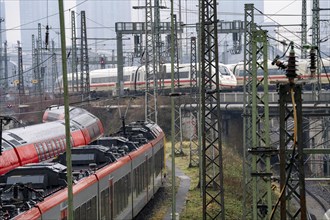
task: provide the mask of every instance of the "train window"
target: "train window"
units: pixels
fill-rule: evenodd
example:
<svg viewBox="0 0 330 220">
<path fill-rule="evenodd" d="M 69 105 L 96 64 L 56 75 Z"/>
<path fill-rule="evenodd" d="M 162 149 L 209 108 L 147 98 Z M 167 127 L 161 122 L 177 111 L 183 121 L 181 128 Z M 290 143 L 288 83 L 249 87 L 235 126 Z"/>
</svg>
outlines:
<svg viewBox="0 0 330 220">
<path fill-rule="evenodd" d="M 151 156 L 148 160 L 148 167 L 149 181 L 150 179 L 153 175 L 152 163 L 152 159 Z"/>
<path fill-rule="evenodd" d="M 79 207 L 75 209 L 74 212 L 74 219 L 76 220 L 80 220 L 80 207 Z"/>
<path fill-rule="evenodd" d="M 244 70 L 238 70 L 238 76 L 244 76 Z"/>
<path fill-rule="evenodd" d="M 23 139 L 16 135 L 17 134 L 9 133 L 8 131 L 8 135 L 14 138 L 18 141 L 22 141 Z M 25 141 L 25 143 L 26 143 L 26 142 Z"/>
<path fill-rule="evenodd" d="M 101 192 L 101 220 L 105 220 L 110 219 L 110 212 L 109 195 L 109 188 L 107 188 Z"/>
<path fill-rule="evenodd" d="M 61 147 L 60 143 L 58 139 L 57 138 L 54 142 L 54 144 L 56 147 L 58 153 L 60 153 L 62 149 L 61 148 Z"/>
<path fill-rule="evenodd" d="M 45 151 L 41 143 L 38 143 L 37 145 L 39 149 L 40 155 L 42 161 L 45 160 L 46 160 L 45 155 Z"/>
<path fill-rule="evenodd" d="M 130 81 L 130 75 L 124 75 L 123 78 L 124 81 Z"/>
<path fill-rule="evenodd" d="M 15 146 L 20 146 L 21 144 L 17 141 L 13 139 L 8 141 L 11 143 Z"/>
<path fill-rule="evenodd" d="M 221 75 L 230 75 L 230 74 L 229 70 L 225 67 L 223 66 L 219 66 L 219 71 Z"/>
<path fill-rule="evenodd" d="M 42 143 L 42 147 L 43 146 L 46 158 L 47 159 L 51 158 L 50 157 L 50 150 L 49 150 L 47 145 L 44 141 L 44 143 Z"/>
<path fill-rule="evenodd" d="M 329 73 L 330 73 L 330 66 L 323 66 L 322 68 L 321 66 L 321 71 L 319 72 L 326 73 L 324 72 Z"/>
<path fill-rule="evenodd" d="M 12 148 L 7 142 L 3 141 L 2 142 L 2 149 L 5 150 Z"/>
<path fill-rule="evenodd" d="M 86 203 L 82 204 L 82 206 L 80 208 L 80 219 L 83 220 L 88 220 L 86 217 Z"/>
<path fill-rule="evenodd" d="M 54 150 L 55 150 L 49 140 L 46 144 L 47 144 L 50 156 L 52 157 L 56 157 L 54 156 L 56 155 Z"/>
<path fill-rule="evenodd" d="M 92 215 L 92 211 L 93 213 L 92 208 L 91 200 L 90 200 L 86 202 L 86 219 L 94 219 Z"/>
<path fill-rule="evenodd" d="M 62 151 L 66 150 L 65 149 L 65 140 L 66 139 L 62 138 L 58 140 L 60 141 L 59 142 L 61 146 Z"/>
<path fill-rule="evenodd" d="M 36 143 L 35 145 L 34 145 L 38 156 L 38 160 L 41 161 L 41 157 L 39 148 L 38 147 Z"/>
</svg>

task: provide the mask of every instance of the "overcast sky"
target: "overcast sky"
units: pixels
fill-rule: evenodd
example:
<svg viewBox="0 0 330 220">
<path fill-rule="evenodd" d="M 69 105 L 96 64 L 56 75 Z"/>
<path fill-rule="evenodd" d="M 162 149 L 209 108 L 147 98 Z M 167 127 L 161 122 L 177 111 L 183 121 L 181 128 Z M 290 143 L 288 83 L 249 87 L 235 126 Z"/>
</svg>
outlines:
<svg viewBox="0 0 330 220">
<path fill-rule="evenodd" d="M 267 15 L 273 14 L 274 15 L 280 15 L 278 16 L 266 16 L 265 21 L 272 22 L 276 22 L 282 24 L 282 25 L 287 24 L 296 24 L 301 23 L 301 16 L 291 16 L 294 15 L 301 15 L 301 0 L 281 0 L 283 1 L 275 0 L 264 0 L 264 13 Z M 18 39 L 18 31 L 12 30 L 11 29 L 19 26 L 19 12 L 18 14 L 19 6 L 19 0 L 4 0 L 6 3 L 6 28 L 9 29 L 7 33 L 7 41 L 15 43 Z M 71 8 L 75 5 L 75 1 L 71 0 L 65 0 L 65 9 Z M 70 26 L 70 22 L 69 18 L 66 18 L 66 27 Z M 219 0 L 220 3 L 227 0 Z M 323 1 L 327 2 L 329 0 L 320 0 L 321 2 Z M 308 21 L 310 21 L 312 17 L 308 17 Z M 37 1 L 47 1 L 45 0 L 34 0 Z M 313 1 L 311 0 L 307 0 L 308 3 Z M 182 2 L 188 1 L 190 0 L 182 0 Z M 259 0 L 255 0 L 250 2 L 260 1 Z M 51 1 L 57 1 L 55 0 L 48 0 Z M 257 11 L 255 14 L 259 14 Z M 308 14 L 312 14 L 309 11 Z M 221 8 L 220 11 L 221 14 Z"/>
</svg>

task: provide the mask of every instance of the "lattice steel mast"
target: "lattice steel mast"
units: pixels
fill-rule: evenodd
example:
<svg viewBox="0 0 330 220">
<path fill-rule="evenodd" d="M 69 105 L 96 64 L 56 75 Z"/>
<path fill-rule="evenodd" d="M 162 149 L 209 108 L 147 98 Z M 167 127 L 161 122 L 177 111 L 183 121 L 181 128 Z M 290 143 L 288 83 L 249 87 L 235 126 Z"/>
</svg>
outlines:
<svg viewBox="0 0 330 220">
<path fill-rule="evenodd" d="M 197 133 L 193 132 L 190 138 L 190 148 L 189 167 L 194 167 L 199 165 L 200 143 L 200 136 L 199 138 L 200 133 L 199 129 L 200 125 L 199 108 L 199 106 L 200 108 L 198 95 L 199 91 L 198 81 L 197 58 L 197 50 L 196 37 L 191 37 L 191 57 L 190 64 L 191 82 L 190 86 L 191 90 L 190 93 L 191 99 L 191 103 L 189 107 L 191 120 L 194 124 L 195 121 L 194 127 L 195 125 L 196 132 Z"/>
<path fill-rule="evenodd" d="M 297 76 L 296 71 L 296 66 L 295 53 L 293 49 L 293 42 L 291 42 L 291 49 L 289 57 L 288 65 L 286 74 L 289 80 L 288 84 L 280 85 L 279 89 L 280 101 L 280 179 L 280 188 L 281 192 L 280 199 L 280 213 L 281 219 L 295 219 L 299 218 L 303 220 L 307 219 L 306 199 L 305 192 L 304 156 L 303 151 L 302 113 L 301 85 L 296 85 L 293 80 Z M 288 126 L 290 122 L 294 124 L 293 132 Z"/>
<path fill-rule="evenodd" d="M 154 70 L 154 60 L 153 62 L 154 56 L 154 33 L 152 21 L 152 5 L 151 0 L 146 0 L 145 17 L 145 24 L 146 28 L 145 29 L 145 65 L 146 77 L 145 82 L 146 80 L 145 103 L 145 119 L 148 121 L 153 121 L 157 123 L 157 116 L 156 87 L 156 76 Z M 153 90 L 150 88 L 153 84 Z"/>
<path fill-rule="evenodd" d="M 43 74 L 41 70 L 42 60 L 42 42 L 41 29 L 41 25 L 42 24 L 38 23 L 38 33 L 36 53 L 36 65 L 38 85 L 38 90 L 40 97 L 43 93 L 43 89 L 44 87 L 43 85 L 44 81 Z"/>
<path fill-rule="evenodd" d="M 8 60 L 7 47 L 7 41 L 5 41 L 4 44 L 4 62 L 5 60 L 4 65 L 4 79 L 5 77 L 4 84 L 4 89 L 7 90 L 8 88 L 8 65 L 7 58 Z"/>
<path fill-rule="evenodd" d="M 201 110 L 202 148 L 202 183 L 203 205 L 203 219 L 225 219 L 224 204 L 223 177 L 222 154 L 221 131 L 220 97 L 219 90 L 219 78 L 218 71 L 219 69 L 218 56 L 217 7 L 217 0 L 211 1 L 203 0 L 201 3 L 201 59 Z"/>
<path fill-rule="evenodd" d="M 71 62 L 72 66 L 71 70 L 72 76 L 72 91 L 79 91 L 79 83 L 78 66 L 77 53 L 76 30 L 75 11 L 71 11 L 71 39 L 72 43 L 71 58 Z"/>
<path fill-rule="evenodd" d="M 245 184 L 243 198 L 243 219 L 247 218 L 258 219 L 268 219 L 272 209 L 271 171 L 270 160 L 270 155 L 277 153 L 276 149 L 271 149 L 269 136 L 270 128 L 269 122 L 268 83 L 268 69 L 267 32 L 262 30 L 257 29 L 254 19 L 254 4 L 245 4 L 245 25 L 246 29 L 244 39 L 245 39 L 244 62 L 245 73 L 244 78 L 244 152 L 244 156 L 243 175 Z M 257 78 L 257 72 L 263 71 L 263 76 Z"/>
<path fill-rule="evenodd" d="M 302 22 L 301 39 L 301 43 L 302 47 L 301 48 L 301 58 L 307 58 L 307 55 L 306 50 L 303 46 L 307 44 L 307 6 L 306 1 L 308 0 L 302 0 Z"/>
<path fill-rule="evenodd" d="M 50 41 L 52 42 L 52 47 L 51 45 L 52 51 L 52 91 L 54 94 L 55 90 L 55 83 L 58 77 L 57 61 L 57 57 L 55 48 L 55 44 L 54 40 Z"/>
<path fill-rule="evenodd" d="M 243 219 L 245 219 L 252 215 L 254 211 L 252 207 L 248 206 L 253 204 L 251 193 L 252 191 L 252 179 L 249 172 L 250 172 L 252 165 L 252 155 L 247 153 L 247 150 L 253 147 L 252 134 L 252 76 L 252 32 L 255 27 L 254 20 L 254 4 L 245 4 L 245 17 L 244 21 L 245 25 L 244 38 L 244 94 L 243 106 L 244 104 L 243 115 L 243 177 L 244 181 L 243 196 Z"/>
<path fill-rule="evenodd" d="M 81 11 L 81 52 L 80 56 L 81 64 L 80 63 L 81 71 L 81 90 L 83 97 L 88 97 L 90 92 L 89 73 L 88 53 L 87 37 L 87 33 L 86 20 L 85 11 Z"/>
<path fill-rule="evenodd" d="M 320 24 L 319 26 L 320 15 L 319 0 L 313 0 L 313 6 L 312 13 L 313 11 L 312 22 L 312 46 L 317 47 L 319 50 L 320 46 Z M 319 69 L 320 65 L 319 64 L 319 59 L 316 58 L 316 78 L 317 78 L 316 82 L 313 83 L 313 94 L 315 98 L 315 100 L 318 100 L 321 87 L 320 80 L 320 73 Z"/>
<path fill-rule="evenodd" d="M 18 86 L 19 94 L 20 96 L 25 94 L 24 88 L 24 84 L 23 69 L 23 63 L 22 52 L 22 48 L 20 44 L 20 41 L 16 42 L 18 43 Z"/>
</svg>

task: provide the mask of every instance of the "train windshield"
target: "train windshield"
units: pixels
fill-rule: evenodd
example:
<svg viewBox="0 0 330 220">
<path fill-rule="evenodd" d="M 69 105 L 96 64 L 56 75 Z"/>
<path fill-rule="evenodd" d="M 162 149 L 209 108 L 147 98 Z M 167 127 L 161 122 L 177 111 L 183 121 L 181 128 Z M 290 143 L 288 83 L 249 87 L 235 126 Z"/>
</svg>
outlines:
<svg viewBox="0 0 330 220">
<path fill-rule="evenodd" d="M 219 66 L 219 71 L 221 75 L 228 75 L 229 77 L 230 73 L 229 70 L 225 67 L 223 66 Z"/>
</svg>

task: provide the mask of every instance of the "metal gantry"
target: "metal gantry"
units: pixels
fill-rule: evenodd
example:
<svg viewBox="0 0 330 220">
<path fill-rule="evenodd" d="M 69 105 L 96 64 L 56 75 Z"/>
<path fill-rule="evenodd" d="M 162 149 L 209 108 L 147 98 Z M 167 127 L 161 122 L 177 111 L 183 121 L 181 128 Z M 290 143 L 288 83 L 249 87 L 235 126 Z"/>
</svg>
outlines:
<svg viewBox="0 0 330 220">
<path fill-rule="evenodd" d="M 217 7 L 217 0 L 211 1 L 203 0 L 200 5 L 201 28 L 201 82 L 201 118 L 202 140 L 202 184 L 203 206 L 203 219 L 225 219 L 224 202 L 223 176 L 222 153 L 221 130 L 220 96 L 219 91 L 219 78 L 218 71 L 219 69 L 218 56 Z"/>
</svg>

